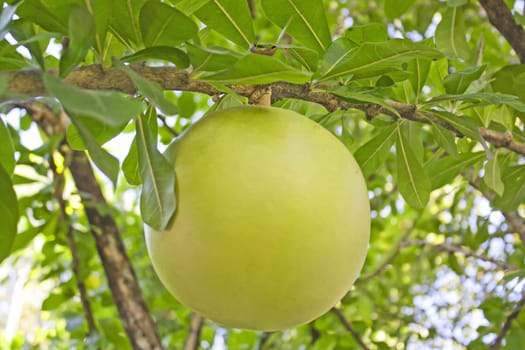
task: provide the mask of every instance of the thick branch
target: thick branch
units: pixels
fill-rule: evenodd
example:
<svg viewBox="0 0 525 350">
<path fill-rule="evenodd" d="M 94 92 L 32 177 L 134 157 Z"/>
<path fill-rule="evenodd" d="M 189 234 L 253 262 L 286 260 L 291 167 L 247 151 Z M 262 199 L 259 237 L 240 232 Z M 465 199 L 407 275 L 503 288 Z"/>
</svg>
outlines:
<svg viewBox="0 0 525 350">
<path fill-rule="evenodd" d="M 525 63 L 525 32 L 522 26 L 517 24 L 512 13 L 503 0 L 479 0 L 479 2 L 484 9 L 491 24 L 502 34 L 512 47 L 520 59 L 520 63 Z"/>
<path fill-rule="evenodd" d="M 137 278 L 132 265 L 127 255 L 117 224 L 111 215 L 101 211 L 107 204 L 96 179 L 90 163 L 84 152 L 67 150 L 71 157 L 70 171 L 83 202 L 86 213 L 96 244 L 99 255 L 102 261 L 111 291 L 125 329 L 134 349 L 162 349 L 154 324 L 141 293 Z"/>
<path fill-rule="evenodd" d="M 117 224 L 113 218 L 107 211 L 107 203 L 103 195 L 88 158 L 84 152 L 71 150 L 66 144 L 62 144 L 59 149 L 64 158 L 68 160 L 69 169 L 71 173 L 84 207 L 91 231 L 96 243 L 97 250 L 102 262 L 114 300 L 125 330 L 134 349 L 147 350 L 154 350 L 163 349 L 153 322 L 141 293 L 139 285 L 132 265 L 127 255 Z M 60 118 L 56 117 L 50 109 L 45 106 L 34 103 L 25 103 L 18 106 L 27 110 L 45 131 L 52 134 L 54 130 L 61 129 Z"/>
<path fill-rule="evenodd" d="M 453 126 L 433 117 L 431 113 L 417 110 L 416 106 L 393 101 L 386 101 L 390 107 L 396 110 L 397 114 L 388 109 L 376 104 L 360 104 L 347 102 L 322 89 L 313 87 L 308 84 L 301 85 L 283 82 L 278 82 L 263 86 L 239 85 L 229 86 L 235 93 L 249 98 L 253 104 L 255 97 L 261 97 L 261 91 L 271 87 L 271 97 L 272 103 L 285 98 L 290 98 L 313 102 L 325 106 L 329 111 L 354 109 L 363 111 L 369 120 L 380 114 L 386 114 L 395 119 L 399 117 L 420 123 L 429 124 L 431 120 L 454 132 L 459 137 L 464 136 Z M 104 69 L 98 65 L 91 65 L 79 68 L 70 73 L 65 80 L 73 85 L 87 89 L 108 90 L 114 90 L 129 94 L 137 93 L 132 82 L 122 70 L 114 68 Z M 217 96 L 222 93 L 207 82 L 191 80 L 191 74 L 187 71 L 179 70 L 173 67 L 150 67 L 143 65 L 134 65 L 132 68 L 146 79 L 159 83 L 165 90 L 189 91 L 207 94 L 213 96 Z M 47 94 L 42 79 L 41 72 L 37 70 L 7 71 L 8 81 L 8 92 L 32 97 L 43 96 Z M 485 132 L 487 141 L 493 143 L 497 147 L 505 147 L 515 152 L 522 154 L 525 145 L 515 141 L 507 142 L 497 133 L 491 133 Z"/>
<path fill-rule="evenodd" d="M 522 155 L 525 155 L 525 144 L 513 140 L 512 135 L 507 133 L 499 133 L 495 131 L 485 128 L 480 128 L 479 130 L 481 135 L 484 139 L 492 144 L 496 147 L 501 148 L 501 147 L 506 148 L 515 152 Z"/>
<path fill-rule="evenodd" d="M 499 350 L 502 342 L 506 335 L 510 331 L 513 320 L 517 318 L 522 310 L 525 306 L 525 288 L 522 295 L 522 297 L 516 305 L 511 313 L 507 317 L 495 340 L 490 346 L 490 350 Z"/>
</svg>

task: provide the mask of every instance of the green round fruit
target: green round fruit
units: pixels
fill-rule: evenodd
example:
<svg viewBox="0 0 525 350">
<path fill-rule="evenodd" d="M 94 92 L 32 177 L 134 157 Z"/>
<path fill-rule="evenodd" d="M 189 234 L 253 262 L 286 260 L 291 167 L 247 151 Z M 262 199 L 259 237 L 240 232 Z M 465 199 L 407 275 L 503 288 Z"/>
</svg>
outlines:
<svg viewBox="0 0 525 350">
<path fill-rule="evenodd" d="M 180 302 L 215 322 L 230 327 L 269 331 L 289 328 L 311 321 L 327 311 L 340 300 L 351 287 L 364 263 L 370 235 L 370 211 L 365 182 L 356 161 L 338 139 L 316 123 L 292 111 L 277 108 L 253 106 L 223 110 L 206 116 L 194 125 L 168 149 L 168 156 L 175 160 L 177 209 L 171 228 L 159 233 L 146 225 L 145 233 L 148 250 L 155 269 L 164 285 Z"/>
</svg>

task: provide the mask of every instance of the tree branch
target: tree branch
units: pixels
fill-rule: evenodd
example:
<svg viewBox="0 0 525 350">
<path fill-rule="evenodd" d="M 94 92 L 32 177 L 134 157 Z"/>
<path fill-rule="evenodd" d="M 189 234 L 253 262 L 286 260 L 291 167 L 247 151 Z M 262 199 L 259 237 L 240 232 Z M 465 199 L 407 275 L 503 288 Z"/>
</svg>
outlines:
<svg viewBox="0 0 525 350">
<path fill-rule="evenodd" d="M 369 120 L 380 114 L 390 115 L 394 120 L 400 116 L 404 119 L 426 124 L 430 124 L 432 120 L 453 132 L 459 137 L 465 136 L 452 125 L 432 117 L 431 112 L 419 111 L 415 105 L 407 104 L 394 101 L 386 101 L 391 108 L 395 109 L 398 114 L 393 113 L 390 109 L 376 104 L 367 104 L 351 103 L 343 100 L 324 90 L 322 86 L 317 87 L 306 84 L 295 84 L 283 82 L 277 82 L 264 86 L 242 85 L 229 86 L 235 93 L 252 99 L 260 94 L 266 87 L 271 88 L 271 101 L 275 102 L 285 98 L 290 98 L 313 102 L 322 105 L 329 111 L 355 109 L 364 112 Z M 136 94 L 136 88 L 125 72 L 116 68 L 103 69 L 100 65 L 90 65 L 76 69 L 67 76 L 65 81 L 80 88 L 99 90 L 114 90 L 129 94 Z M 172 67 L 150 67 L 143 65 L 133 65 L 132 67 L 138 74 L 151 81 L 157 82 L 162 88 L 167 90 L 188 91 L 202 93 L 212 96 L 218 96 L 223 93 L 206 82 L 193 80 L 188 70 L 182 70 Z M 0 73 L 7 76 L 8 80 L 7 91 L 12 94 L 20 94 L 25 98 L 47 95 L 42 79 L 42 72 L 38 70 L 22 70 L 20 71 L 9 71 Z M 497 147 L 505 147 L 515 152 L 525 155 L 525 145 L 508 139 L 505 135 L 485 130 L 485 139 Z"/>
<path fill-rule="evenodd" d="M 482 261 L 489 262 L 507 271 L 512 271 L 519 270 L 519 268 L 510 264 L 508 264 L 503 261 L 497 260 L 487 256 L 479 254 L 468 249 L 460 245 L 452 244 L 439 244 L 433 243 L 423 240 L 410 240 L 402 243 L 406 247 L 413 246 L 422 247 L 427 247 L 436 249 L 442 252 L 455 253 L 461 254 L 465 256 L 477 259 Z"/>
<path fill-rule="evenodd" d="M 512 135 L 508 133 L 499 133 L 495 131 L 485 128 L 480 128 L 479 131 L 481 135 L 484 139 L 492 144 L 496 147 L 501 148 L 506 148 L 513 151 L 518 154 L 525 155 L 525 144 L 513 140 Z"/>
<path fill-rule="evenodd" d="M 71 252 L 72 260 L 72 267 L 80 297 L 81 302 L 86 320 L 88 325 L 88 335 L 92 334 L 97 331 L 96 325 L 88 295 L 86 286 L 80 272 L 80 261 L 74 236 L 73 229 L 70 220 L 70 218 L 66 211 L 66 203 L 63 196 L 64 184 L 64 177 L 63 173 L 59 173 L 53 158 L 53 156 L 49 163 L 52 171 L 55 183 L 55 186 L 53 195 L 58 200 L 60 211 L 60 221 L 67 223 L 67 230 L 66 237 L 68 246 Z"/>
<path fill-rule="evenodd" d="M 519 57 L 522 64 L 525 63 L 525 32 L 522 26 L 517 24 L 512 13 L 503 0 L 478 0 L 485 11 L 491 24 L 502 34 L 509 43 Z"/>
<path fill-rule="evenodd" d="M 516 232 L 520 238 L 521 242 L 525 245 L 525 220 L 517 211 L 511 212 L 505 212 L 500 210 L 500 211 L 507 221 L 506 222 L 510 230 Z M 487 200 L 491 201 L 495 198 L 494 194 L 482 191 L 480 184 L 481 179 L 477 178 L 479 179 L 474 180 L 470 180 L 469 183 L 472 187 L 480 192 Z"/>
<path fill-rule="evenodd" d="M 361 337 L 361 336 L 353 327 L 351 323 L 344 315 L 341 310 L 334 307 L 331 310 L 337 317 L 340 321 L 345 329 L 350 333 L 351 333 L 354 338 L 362 349 L 365 350 L 370 350 L 370 349 L 366 344 Z"/>
<path fill-rule="evenodd" d="M 69 168 L 82 201 L 95 243 L 105 271 L 113 298 L 125 330 L 134 349 L 141 350 L 156 350 L 163 349 L 143 297 L 132 265 L 128 257 L 117 225 L 111 214 L 107 213 L 107 203 L 103 195 L 87 156 L 84 152 L 72 150 L 64 143 L 59 149 L 64 158 L 70 161 Z M 24 103 L 17 106 L 26 109 L 33 119 L 37 121 L 44 131 L 48 132 L 63 128 L 60 124 L 61 119 L 54 115 L 53 111 L 46 106 L 36 103 Z"/>
<path fill-rule="evenodd" d="M 190 326 L 188 334 L 184 346 L 184 350 L 198 350 L 200 343 L 200 336 L 202 328 L 204 324 L 204 318 L 196 313 L 192 313 L 190 319 Z"/>
<path fill-rule="evenodd" d="M 495 340 L 490 346 L 490 350 L 499 350 L 501 346 L 503 340 L 508 332 L 510 331 L 513 320 L 517 318 L 525 305 L 525 288 L 524 288 L 522 296 L 520 300 L 516 305 L 511 313 L 507 317 Z"/>
</svg>

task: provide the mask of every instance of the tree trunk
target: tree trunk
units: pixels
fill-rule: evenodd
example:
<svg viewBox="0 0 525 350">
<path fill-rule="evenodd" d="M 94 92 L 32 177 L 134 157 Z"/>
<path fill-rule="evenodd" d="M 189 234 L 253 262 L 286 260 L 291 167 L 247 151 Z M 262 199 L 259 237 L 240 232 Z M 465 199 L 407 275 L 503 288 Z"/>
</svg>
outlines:
<svg viewBox="0 0 525 350">
<path fill-rule="evenodd" d="M 126 253 L 116 222 L 110 214 L 103 214 L 99 209 L 107 204 L 95 177 L 93 170 L 86 155 L 82 152 L 68 150 L 63 152 L 70 161 L 69 167 L 75 183 L 81 197 L 96 245 L 98 253 L 102 261 L 112 294 L 125 330 L 134 349 L 142 349 L 146 350 L 163 349 L 153 322 L 141 293 L 133 267 Z"/>
</svg>

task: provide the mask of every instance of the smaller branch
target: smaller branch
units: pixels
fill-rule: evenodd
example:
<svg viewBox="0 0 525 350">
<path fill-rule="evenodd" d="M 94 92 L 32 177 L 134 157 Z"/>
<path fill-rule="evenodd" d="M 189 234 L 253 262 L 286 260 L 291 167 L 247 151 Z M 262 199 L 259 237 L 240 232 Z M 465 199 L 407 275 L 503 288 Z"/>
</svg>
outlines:
<svg viewBox="0 0 525 350">
<path fill-rule="evenodd" d="M 370 349 L 363 340 L 361 336 L 353 327 L 351 323 L 344 315 L 341 310 L 334 307 L 331 310 L 337 317 L 348 332 L 352 334 L 352 335 L 359 345 L 363 350 L 370 350 Z"/>
<path fill-rule="evenodd" d="M 391 265 L 394 260 L 399 254 L 401 250 L 405 245 L 406 241 L 416 226 L 418 218 L 412 224 L 412 226 L 408 229 L 406 231 L 401 238 L 397 244 L 388 258 L 378 267 L 372 272 L 358 279 L 355 283 L 359 283 L 361 281 L 365 281 L 376 277 L 385 271 Z"/>
<path fill-rule="evenodd" d="M 260 336 L 259 340 L 256 347 L 257 350 L 263 350 L 267 342 L 272 334 L 272 332 L 263 332 Z"/>
<path fill-rule="evenodd" d="M 187 338 L 186 339 L 184 347 L 184 350 L 198 350 L 200 343 L 200 337 L 202 328 L 204 324 L 204 318 L 196 313 L 192 313 L 190 320 L 190 326 Z"/>
<path fill-rule="evenodd" d="M 507 317 L 494 342 L 490 345 L 490 350 L 499 350 L 501 346 L 502 342 L 506 335 L 509 331 L 511 327 L 513 320 L 517 318 L 525 305 L 525 289 L 524 287 L 522 297 L 516 305 L 511 313 Z"/>
<path fill-rule="evenodd" d="M 499 260 L 494 259 L 490 257 L 476 253 L 460 245 L 452 244 L 439 244 L 433 243 L 423 240 L 410 240 L 403 243 L 403 246 L 407 247 L 410 246 L 416 246 L 422 248 L 427 247 L 436 249 L 442 252 L 455 253 L 461 254 L 465 256 L 477 259 L 482 261 L 489 262 L 503 269 L 508 271 L 513 270 L 519 270 L 519 268 L 515 266 L 511 265 Z"/>
<path fill-rule="evenodd" d="M 253 92 L 249 97 L 250 104 L 251 103 L 257 105 L 267 106 L 271 106 L 271 101 L 272 91 L 271 86 L 261 86 L 256 89 Z"/>
<path fill-rule="evenodd" d="M 524 245 L 525 243 L 525 221 L 517 212 L 505 213 L 503 211 L 503 214 L 507 220 L 510 229 L 516 232 L 519 236 Z"/>
<path fill-rule="evenodd" d="M 493 145 L 498 148 L 506 148 L 515 152 L 522 155 L 525 155 L 525 144 L 515 141 L 510 133 L 501 133 L 485 128 L 480 128 L 479 131 L 482 137 L 487 141 Z"/>
<path fill-rule="evenodd" d="M 511 212 L 506 212 L 499 210 L 502 214 L 507 220 L 506 222 L 510 231 L 513 231 L 518 234 L 522 243 L 525 245 L 525 220 L 517 211 Z M 480 184 L 482 179 L 478 178 L 477 179 L 469 180 L 469 184 L 475 189 L 482 193 L 482 194 L 487 200 L 492 201 L 495 197 L 494 193 L 482 192 Z"/>
<path fill-rule="evenodd" d="M 157 115 L 157 117 L 161 122 L 168 130 L 172 136 L 177 137 L 180 135 L 171 127 L 168 124 L 165 116 L 159 115 Z"/>
<path fill-rule="evenodd" d="M 479 2 L 486 12 L 490 22 L 505 38 L 519 57 L 521 63 L 525 63 L 525 32 L 522 26 L 517 24 L 512 13 L 503 0 L 479 0 Z"/>
<path fill-rule="evenodd" d="M 66 203 L 63 196 L 64 184 L 64 173 L 59 173 L 53 159 L 49 162 L 55 182 L 54 196 L 58 201 L 60 209 L 60 222 L 64 222 L 67 223 L 67 230 L 66 237 L 68 246 L 71 252 L 72 260 L 72 267 L 80 297 L 81 302 L 86 320 L 88 325 L 88 331 L 87 335 L 91 335 L 97 331 L 96 325 L 88 295 L 86 286 L 80 272 L 80 260 L 78 254 L 77 246 L 74 237 L 73 228 L 71 224 L 70 218 L 66 211 Z"/>
</svg>

